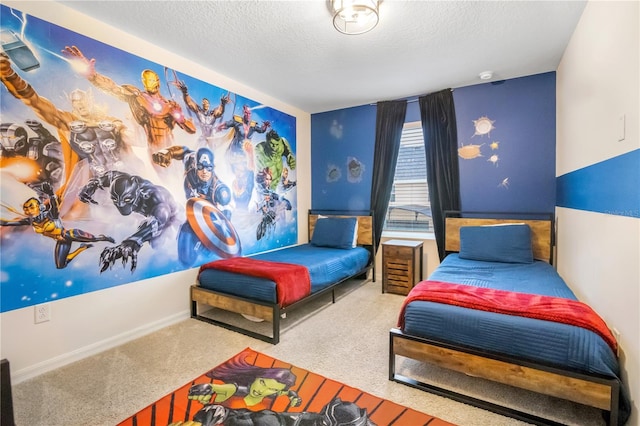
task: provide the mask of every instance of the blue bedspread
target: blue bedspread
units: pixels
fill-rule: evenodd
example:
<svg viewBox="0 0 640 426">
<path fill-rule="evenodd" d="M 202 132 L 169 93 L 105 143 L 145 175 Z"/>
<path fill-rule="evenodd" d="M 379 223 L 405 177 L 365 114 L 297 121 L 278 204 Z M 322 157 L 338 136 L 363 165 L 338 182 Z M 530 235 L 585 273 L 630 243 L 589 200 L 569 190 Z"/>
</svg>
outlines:
<svg viewBox="0 0 640 426">
<path fill-rule="evenodd" d="M 424 301 L 414 301 L 406 308 L 404 333 L 472 347 L 590 373 L 596 373 L 618 378 L 619 368 L 617 358 L 609 346 L 596 333 L 574 326 L 547 321 L 495 313 Z M 460 259 L 457 254 L 448 255 L 438 268 L 430 275 L 429 280 L 470 285 L 566 298 L 577 300 L 573 293 L 551 265 L 538 261 L 531 264 L 514 264 Z"/>
<path fill-rule="evenodd" d="M 351 249 L 339 249 L 313 246 L 309 244 L 303 244 L 253 256 L 255 259 L 303 265 L 309 270 L 312 294 L 361 271 L 368 265 L 370 255 L 368 250 L 362 247 L 358 247 Z M 233 273 L 211 269 L 206 269 L 199 274 L 199 285 L 204 288 L 263 302 L 275 303 L 277 299 L 275 282 L 269 280 Z"/>
</svg>

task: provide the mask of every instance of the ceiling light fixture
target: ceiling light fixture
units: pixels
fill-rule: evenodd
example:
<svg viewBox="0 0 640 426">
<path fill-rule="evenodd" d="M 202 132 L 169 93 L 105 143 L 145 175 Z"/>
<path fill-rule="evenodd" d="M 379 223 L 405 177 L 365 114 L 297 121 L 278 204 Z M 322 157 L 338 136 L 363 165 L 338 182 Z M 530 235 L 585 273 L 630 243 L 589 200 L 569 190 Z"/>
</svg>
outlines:
<svg viewBox="0 0 640 426">
<path fill-rule="evenodd" d="M 479 74 L 479 78 L 482 80 L 490 80 L 493 76 L 493 72 L 491 71 L 484 71 Z"/>
<path fill-rule="evenodd" d="M 340 32 L 344 34 L 354 35 L 366 33 L 374 28 L 377 24 L 379 20 L 379 0 L 330 0 L 333 17 L 333 26 Z"/>
</svg>

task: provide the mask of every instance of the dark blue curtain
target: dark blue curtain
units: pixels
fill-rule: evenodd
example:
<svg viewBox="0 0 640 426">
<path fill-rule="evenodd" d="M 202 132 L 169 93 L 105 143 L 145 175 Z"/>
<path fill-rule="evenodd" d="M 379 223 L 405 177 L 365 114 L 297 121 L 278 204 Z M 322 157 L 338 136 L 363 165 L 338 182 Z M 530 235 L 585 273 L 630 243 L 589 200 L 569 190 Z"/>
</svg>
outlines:
<svg viewBox="0 0 640 426">
<path fill-rule="evenodd" d="M 444 259 L 445 255 L 444 242 L 444 212 L 448 210 L 460 210 L 460 183 L 457 147 L 458 143 L 455 110 L 452 89 L 446 89 L 441 91 L 419 97 L 419 102 L 425 147 L 427 170 L 427 179 L 436 241 L 440 260 Z"/>
<path fill-rule="evenodd" d="M 395 169 L 407 106 L 406 99 L 396 101 L 385 101 L 377 103 L 376 122 L 376 131 L 374 155 L 372 185 L 370 205 L 374 215 L 374 247 L 377 252 L 383 229 L 384 221 L 390 197 L 395 173 Z"/>
</svg>

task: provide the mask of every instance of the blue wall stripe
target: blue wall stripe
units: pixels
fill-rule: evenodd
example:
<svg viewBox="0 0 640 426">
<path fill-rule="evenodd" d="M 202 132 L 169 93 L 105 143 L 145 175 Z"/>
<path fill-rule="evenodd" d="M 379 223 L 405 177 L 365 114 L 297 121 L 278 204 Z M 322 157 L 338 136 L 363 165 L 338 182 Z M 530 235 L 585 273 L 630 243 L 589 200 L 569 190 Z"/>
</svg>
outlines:
<svg viewBox="0 0 640 426">
<path fill-rule="evenodd" d="M 586 167 L 560 176 L 556 179 L 557 193 L 557 206 L 616 215 L 640 218 L 640 149 Z"/>
</svg>

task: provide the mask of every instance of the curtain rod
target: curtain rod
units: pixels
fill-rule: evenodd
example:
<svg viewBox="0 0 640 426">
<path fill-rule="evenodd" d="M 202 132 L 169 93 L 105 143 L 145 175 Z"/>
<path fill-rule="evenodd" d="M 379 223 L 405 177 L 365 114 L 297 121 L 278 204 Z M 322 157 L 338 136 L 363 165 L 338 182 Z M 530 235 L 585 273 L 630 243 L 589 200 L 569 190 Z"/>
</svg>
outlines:
<svg viewBox="0 0 640 426">
<path fill-rule="evenodd" d="M 418 101 L 420 96 L 415 98 L 409 99 L 407 99 L 407 103 L 417 102 Z M 377 105 L 377 102 L 372 102 L 374 103 L 370 103 L 369 105 Z M 451 92 L 454 92 L 455 89 L 451 88 Z M 398 100 L 402 100 L 400 99 L 395 99 Z M 431 92 L 434 93 L 436 92 Z M 422 94 L 421 96 L 423 96 Z"/>
</svg>

